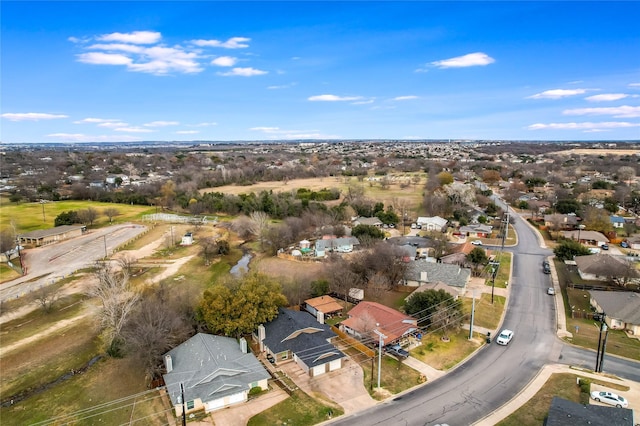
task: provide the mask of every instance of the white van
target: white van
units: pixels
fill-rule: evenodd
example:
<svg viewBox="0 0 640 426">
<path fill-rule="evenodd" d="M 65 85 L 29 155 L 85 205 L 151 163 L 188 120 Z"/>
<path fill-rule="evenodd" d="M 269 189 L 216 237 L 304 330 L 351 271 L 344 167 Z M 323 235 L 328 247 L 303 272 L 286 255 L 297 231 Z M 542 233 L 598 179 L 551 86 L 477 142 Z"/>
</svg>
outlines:
<svg viewBox="0 0 640 426">
<path fill-rule="evenodd" d="M 589 251 L 589 253 L 594 254 L 598 254 L 602 251 L 601 250 L 600 248 L 592 247 L 588 249 Z"/>
</svg>

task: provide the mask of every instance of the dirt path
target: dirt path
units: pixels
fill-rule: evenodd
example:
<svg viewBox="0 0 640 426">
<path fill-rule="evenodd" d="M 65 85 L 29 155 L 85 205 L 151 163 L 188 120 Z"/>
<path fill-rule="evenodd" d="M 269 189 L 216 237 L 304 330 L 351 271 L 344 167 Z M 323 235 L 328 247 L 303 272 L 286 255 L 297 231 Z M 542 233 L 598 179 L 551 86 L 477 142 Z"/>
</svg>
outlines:
<svg viewBox="0 0 640 426">
<path fill-rule="evenodd" d="M 92 313 L 87 309 L 79 315 L 71 318 L 59 321 L 50 327 L 38 333 L 20 340 L 10 345 L 3 345 L 0 349 L 0 358 L 7 355 L 10 352 L 14 350 L 55 332 L 66 328 L 87 317 Z"/>
</svg>

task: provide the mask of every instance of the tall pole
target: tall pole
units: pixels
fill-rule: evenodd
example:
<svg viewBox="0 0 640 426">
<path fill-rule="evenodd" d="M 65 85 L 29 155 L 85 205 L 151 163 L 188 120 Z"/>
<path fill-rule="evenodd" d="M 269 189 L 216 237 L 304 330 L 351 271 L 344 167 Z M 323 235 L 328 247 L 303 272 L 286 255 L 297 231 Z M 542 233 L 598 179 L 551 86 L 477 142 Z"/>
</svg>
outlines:
<svg viewBox="0 0 640 426">
<path fill-rule="evenodd" d="M 608 334 L 608 328 L 606 324 L 603 324 L 604 333 L 604 337 L 602 346 L 601 350 L 599 367 L 597 371 L 598 372 L 602 372 L 604 360 L 604 356 L 606 351 L 606 346 Z"/>
<path fill-rule="evenodd" d="M 469 340 L 471 340 L 473 336 L 474 313 L 475 311 L 475 297 L 476 295 L 475 288 L 473 292 L 472 305 L 471 316 L 470 325 Z"/>
<path fill-rule="evenodd" d="M 492 284 L 491 301 L 492 305 L 494 302 L 494 295 L 495 283 L 495 279 L 496 273 L 497 271 L 495 267 L 492 267 Z"/>
<path fill-rule="evenodd" d="M 181 390 L 182 410 L 182 425 L 185 426 L 186 426 L 186 410 L 184 394 L 184 388 L 182 382 L 181 384 Z"/>
<path fill-rule="evenodd" d="M 44 201 L 42 199 L 40 202 L 42 206 L 42 212 L 43 218 L 43 222 L 46 222 L 45 215 Z"/>
<path fill-rule="evenodd" d="M 381 333 L 376 329 L 377 330 L 373 330 L 379 337 L 379 341 L 378 362 L 378 373 L 377 384 L 377 388 L 380 389 L 381 373 L 381 358 L 382 350 L 383 338 L 387 337 Z"/>
<path fill-rule="evenodd" d="M 106 259 L 108 255 L 107 248 L 106 237 L 106 233 L 104 236 L 103 234 L 104 247 L 105 255 L 105 259 Z"/>
</svg>

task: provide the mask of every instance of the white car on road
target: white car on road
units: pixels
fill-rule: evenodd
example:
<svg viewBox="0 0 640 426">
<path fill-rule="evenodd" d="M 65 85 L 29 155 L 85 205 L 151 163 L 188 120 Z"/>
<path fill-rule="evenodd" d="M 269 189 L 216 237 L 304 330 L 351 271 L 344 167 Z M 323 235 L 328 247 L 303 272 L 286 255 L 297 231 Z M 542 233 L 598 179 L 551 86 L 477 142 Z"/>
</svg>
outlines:
<svg viewBox="0 0 640 426">
<path fill-rule="evenodd" d="M 482 241 L 478 240 L 475 240 L 470 243 L 473 245 L 481 246 L 483 245 Z"/>
<path fill-rule="evenodd" d="M 596 401 L 606 403 L 621 408 L 625 408 L 628 406 L 628 402 L 625 398 L 614 393 L 603 391 L 592 391 L 590 397 Z"/>
<path fill-rule="evenodd" d="M 501 331 L 496 340 L 496 342 L 500 345 L 506 345 L 512 340 L 514 333 L 513 331 L 506 329 L 505 329 Z"/>
</svg>

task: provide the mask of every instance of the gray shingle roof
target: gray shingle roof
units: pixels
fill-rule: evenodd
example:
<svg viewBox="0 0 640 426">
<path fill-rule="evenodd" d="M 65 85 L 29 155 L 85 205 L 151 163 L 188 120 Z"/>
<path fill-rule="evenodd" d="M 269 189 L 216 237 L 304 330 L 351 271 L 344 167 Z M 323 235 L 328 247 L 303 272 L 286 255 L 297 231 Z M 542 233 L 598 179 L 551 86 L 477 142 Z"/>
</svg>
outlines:
<svg viewBox="0 0 640 426">
<path fill-rule="evenodd" d="M 471 275 L 471 270 L 466 268 L 462 268 L 457 265 L 450 264 L 429 262 L 423 259 L 414 261 L 410 264 L 405 275 L 405 279 L 415 281 L 421 281 L 421 272 L 426 272 L 427 282 L 442 282 L 448 285 L 456 287 L 465 287 Z"/>
<path fill-rule="evenodd" d="M 199 333 L 166 354 L 172 357 L 173 370 L 163 376 L 172 404 L 177 404 L 181 392 L 180 384 L 184 384 L 185 401 L 190 401 L 199 398 L 204 402 L 235 394 L 243 390 L 249 390 L 251 383 L 270 378 L 269 374 L 252 353 L 243 353 L 238 342 L 233 338 Z"/>
<path fill-rule="evenodd" d="M 626 260 L 619 259 L 607 254 L 593 254 L 595 255 L 576 256 L 574 259 L 579 270 L 583 273 L 591 274 L 604 277 L 614 276 L 634 278 L 640 275 Z"/>
<path fill-rule="evenodd" d="M 306 312 L 289 310 L 280 308 L 278 316 L 273 320 L 265 325 L 265 334 L 264 343 L 274 354 L 289 350 L 305 363 L 308 367 L 312 367 L 345 357 L 343 353 L 332 345 L 328 340 L 336 336 L 329 325 L 318 323 L 313 316 Z"/>
<path fill-rule="evenodd" d="M 624 322 L 636 325 L 640 324 L 640 294 L 631 292 L 590 291 L 591 296 L 603 310 L 608 317 L 620 320 Z"/>
<path fill-rule="evenodd" d="M 85 225 L 63 225 L 52 228 L 37 230 L 22 234 L 18 235 L 23 238 L 28 238 L 35 239 L 40 238 L 62 234 L 67 232 L 85 228 Z"/>
</svg>

